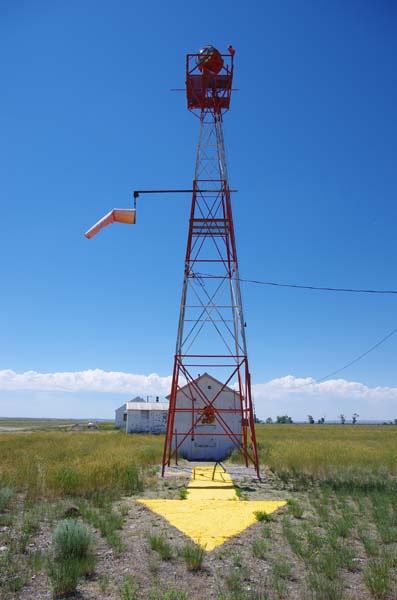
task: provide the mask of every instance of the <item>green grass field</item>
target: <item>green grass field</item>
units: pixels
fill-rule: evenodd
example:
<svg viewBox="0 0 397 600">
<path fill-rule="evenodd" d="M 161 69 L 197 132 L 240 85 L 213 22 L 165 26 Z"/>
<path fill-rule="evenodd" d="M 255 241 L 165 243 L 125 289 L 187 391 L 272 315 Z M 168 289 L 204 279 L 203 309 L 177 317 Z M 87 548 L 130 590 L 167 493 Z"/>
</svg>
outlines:
<svg viewBox="0 0 397 600">
<path fill-rule="evenodd" d="M 80 424 L 87 425 L 90 419 L 81 420 L 75 419 L 55 419 L 33 418 L 0 418 L 0 432 L 13 431 L 58 431 L 63 430 L 68 431 L 75 425 Z M 99 421 L 98 425 L 100 429 L 114 429 L 114 422 L 108 421 Z"/>
<path fill-rule="evenodd" d="M 58 497 L 67 494 L 84 495 L 109 490 L 115 495 L 142 489 L 146 477 L 161 460 L 164 436 L 136 435 L 127 435 L 119 431 L 59 432 L 5 433 L 0 434 L 0 477 L 4 483 L 20 491 L 24 491 L 31 497 Z M 292 478 L 302 482 L 310 481 L 337 485 L 348 484 L 366 487 L 393 485 L 397 470 L 397 426 L 325 426 L 258 425 L 257 435 L 260 463 L 267 466 L 276 474 L 284 479 Z M 239 461 L 241 457 L 233 455 L 231 460 Z"/>
<path fill-rule="evenodd" d="M 306 481 L 340 484 L 344 482 L 364 486 L 382 486 L 382 482 L 387 482 L 393 485 L 393 479 L 397 474 L 397 426 L 305 425 L 273 425 L 267 426 L 259 425 L 257 429 L 257 439 L 261 464 L 267 464 L 275 473 L 284 478 L 290 477 Z"/>
<path fill-rule="evenodd" d="M 135 495 L 153 494 L 178 499 L 184 482 L 159 480 L 157 474 L 162 455 L 164 436 L 130 435 L 112 429 L 109 422 L 96 431 L 67 431 L 74 422 L 46 424 L 43 420 L 38 431 L 24 423 L 29 432 L 0 433 L 0 597 L 5 599 L 46 598 L 52 589 L 54 599 L 60 591 L 79 589 L 79 596 L 99 599 L 197 600 L 203 597 L 218 600 L 276 600 L 308 598 L 314 600 L 396 599 L 397 595 L 397 426 L 258 425 L 257 434 L 261 469 L 265 477 L 264 486 L 241 488 L 242 499 L 250 499 L 250 494 L 272 493 L 288 500 L 288 506 L 211 554 L 211 562 L 201 553 L 193 580 L 184 557 L 185 537 L 175 546 L 175 532 L 164 523 L 156 521 L 150 513 L 135 514 L 139 506 L 133 499 Z M 88 563 L 59 562 L 49 542 L 71 506 L 73 519 L 89 528 L 94 553 Z M 132 577 L 125 575 L 125 565 L 130 556 L 146 556 Z M 149 543 L 155 537 L 167 551 L 167 557 Z M 178 590 L 174 585 L 174 571 L 179 573 Z M 94 550 L 99 545 L 113 553 L 110 563 L 107 550 Z M 237 463 L 241 460 L 233 453 L 230 460 Z M 132 498 L 125 507 L 126 497 Z M 197 549 L 188 547 L 196 555 Z"/>
<path fill-rule="evenodd" d="M 88 496 L 100 493 L 108 494 L 114 497 L 142 490 L 150 468 L 159 462 L 162 454 L 163 437 L 146 435 L 129 435 L 116 431 L 92 431 L 88 432 L 60 432 L 4 433 L 0 435 L 0 477 L 5 484 L 25 493 L 30 499 L 62 497 L 66 495 Z"/>
</svg>

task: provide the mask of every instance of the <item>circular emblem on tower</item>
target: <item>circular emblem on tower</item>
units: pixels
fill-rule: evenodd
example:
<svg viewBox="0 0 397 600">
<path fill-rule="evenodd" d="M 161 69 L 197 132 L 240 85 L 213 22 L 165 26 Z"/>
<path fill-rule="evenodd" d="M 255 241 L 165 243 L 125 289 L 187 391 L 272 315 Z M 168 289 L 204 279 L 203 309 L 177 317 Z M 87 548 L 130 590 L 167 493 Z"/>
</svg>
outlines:
<svg viewBox="0 0 397 600">
<path fill-rule="evenodd" d="M 202 424 L 213 424 L 215 420 L 215 409 L 211 406 L 206 406 L 203 410 L 201 421 Z"/>
</svg>

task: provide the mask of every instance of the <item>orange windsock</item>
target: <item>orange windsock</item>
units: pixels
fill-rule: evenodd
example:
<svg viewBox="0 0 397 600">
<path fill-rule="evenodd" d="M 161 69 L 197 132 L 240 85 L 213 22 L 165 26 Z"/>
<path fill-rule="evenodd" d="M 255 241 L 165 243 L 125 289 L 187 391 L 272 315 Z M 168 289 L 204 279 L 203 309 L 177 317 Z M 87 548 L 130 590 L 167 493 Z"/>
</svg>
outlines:
<svg viewBox="0 0 397 600">
<path fill-rule="evenodd" d="M 129 224 L 136 224 L 136 209 L 113 209 L 101 219 L 90 228 L 84 235 L 89 239 L 96 235 L 100 230 L 114 222 L 117 222 Z"/>
<path fill-rule="evenodd" d="M 113 209 L 114 217 L 114 221 L 123 223 L 128 224 L 135 224 L 136 220 L 136 210 L 134 209 Z"/>
</svg>

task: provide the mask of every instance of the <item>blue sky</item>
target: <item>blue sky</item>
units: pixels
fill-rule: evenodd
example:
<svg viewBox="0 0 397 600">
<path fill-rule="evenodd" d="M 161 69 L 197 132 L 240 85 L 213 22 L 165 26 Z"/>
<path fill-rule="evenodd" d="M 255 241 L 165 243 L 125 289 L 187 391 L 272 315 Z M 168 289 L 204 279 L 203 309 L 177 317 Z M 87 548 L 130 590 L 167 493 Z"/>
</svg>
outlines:
<svg viewBox="0 0 397 600">
<path fill-rule="evenodd" d="M 186 109 L 184 93 L 169 91 L 184 85 L 185 54 L 211 42 L 223 51 L 230 42 L 235 48 L 235 91 L 224 125 L 231 185 L 239 189 L 233 200 L 241 277 L 339 287 L 397 288 L 396 272 L 397 40 L 397 5 L 391 1 L 230 2 L 222 5 L 203 0 L 197 8 L 187 2 L 13 1 L 0 0 L 1 95 L 0 100 L 0 255 L 1 277 L 0 348 L 0 416 L 113 416 L 113 409 L 133 394 L 166 394 L 174 352 L 190 198 L 155 197 L 139 199 L 136 227 L 114 225 L 89 242 L 81 234 L 110 208 L 130 206 L 132 189 L 191 186 L 199 123 Z M 397 326 L 396 296 L 354 296 L 243 285 L 248 347 L 258 415 L 265 416 L 287 412 L 300 419 L 310 412 L 331 418 L 356 411 L 365 418 L 397 418 L 397 335 L 322 388 L 314 383 L 298 390 L 301 378 L 320 378 L 357 356 Z"/>
</svg>

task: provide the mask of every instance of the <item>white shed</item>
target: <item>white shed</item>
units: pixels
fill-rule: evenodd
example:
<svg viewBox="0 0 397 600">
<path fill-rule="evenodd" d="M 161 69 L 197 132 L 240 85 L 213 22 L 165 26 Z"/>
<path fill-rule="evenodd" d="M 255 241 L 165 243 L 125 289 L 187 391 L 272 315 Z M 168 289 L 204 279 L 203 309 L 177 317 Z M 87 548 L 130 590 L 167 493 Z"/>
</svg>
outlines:
<svg viewBox="0 0 397 600">
<path fill-rule="evenodd" d="M 151 433 L 156 434 L 165 433 L 167 424 L 168 407 L 169 403 L 153 402 L 146 402 L 140 397 L 124 404 L 115 411 L 115 428 L 125 428 L 127 433 Z"/>
<path fill-rule="evenodd" d="M 188 384 L 180 389 L 177 394 L 174 427 L 173 446 L 181 444 L 178 450 L 179 455 L 193 461 L 200 460 L 217 461 L 225 459 L 229 453 L 237 446 L 226 433 L 224 428 L 215 417 L 212 423 L 205 410 L 208 403 L 217 397 L 213 405 L 216 409 L 222 409 L 226 411 L 221 413 L 222 418 L 241 443 L 242 423 L 239 393 L 226 386 L 220 393 L 224 384 L 205 372 L 195 380 L 194 384 Z M 206 404 L 203 399 L 202 395 L 208 400 Z M 197 391 L 197 386 L 201 392 Z"/>
</svg>

